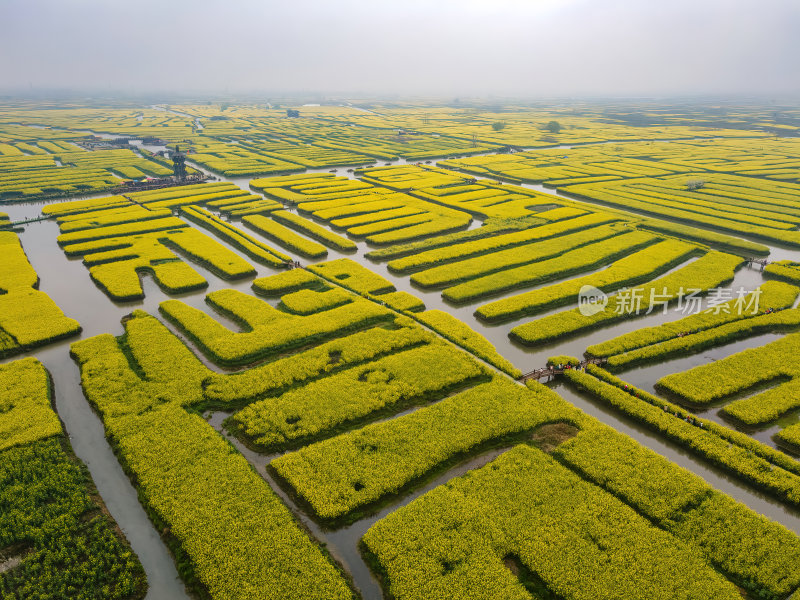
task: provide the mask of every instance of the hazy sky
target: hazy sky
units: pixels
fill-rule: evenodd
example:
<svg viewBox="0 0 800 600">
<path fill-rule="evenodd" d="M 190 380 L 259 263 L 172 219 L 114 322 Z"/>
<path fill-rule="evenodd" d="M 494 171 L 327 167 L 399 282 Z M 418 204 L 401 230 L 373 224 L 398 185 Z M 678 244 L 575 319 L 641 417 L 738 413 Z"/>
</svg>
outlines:
<svg viewBox="0 0 800 600">
<path fill-rule="evenodd" d="M 800 0 L 287 0 L 0 0 L 0 90 L 87 89 L 132 92 L 164 91 L 185 92 L 315 92 L 458 96 L 474 95 L 557 96 L 571 95 L 800 94 Z"/>
</svg>

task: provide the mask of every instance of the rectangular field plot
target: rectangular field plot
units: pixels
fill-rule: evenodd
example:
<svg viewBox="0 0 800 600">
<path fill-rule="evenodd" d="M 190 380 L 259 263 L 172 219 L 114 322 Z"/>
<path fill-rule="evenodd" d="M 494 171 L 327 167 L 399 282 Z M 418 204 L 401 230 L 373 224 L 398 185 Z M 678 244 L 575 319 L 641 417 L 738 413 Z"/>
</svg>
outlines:
<svg viewBox="0 0 800 600">
<path fill-rule="evenodd" d="M 606 204 L 694 225 L 750 237 L 770 242 L 800 247 L 800 234 L 796 230 L 800 220 L 800 187 L 796 184 L 762 180 L 748 177 L 707 173 L 660 178 L 635 179 L 571 185 L 562 189 L 569 194 Z M 703 181 L 702 186 L 690 190 L 693 181 Z"/>
<path fill-rule="evenodd" d="M 269 196 L 297 206 L 299 211 L 309 213 L 371 243 L 381 245 L 405 242 L 465 228 L 472 221 L 469 214 L 363 181 L 331 176 L 327 174 L 310 174 L 252 180 L 251 187 Z"/>
<path fill-rule="evenodd" d="M 0 232 L 0 255 L 4 258 L 0 263 L 0 357 L 15 355 L 80 333 L 82 328 L 76 320 L 67 317 L 48 295 L 38 290 L 39 278 L 28 261 L 17 234 L 12 232 Z"/>
<path fill-rule="evenodd" d="M 704 293 L 732 280 L 736 269 L 744 263 L 744 259 L 737 256 L 716 252 L 711 252 L 673 272 L 643 285 L 612 296 L 608 300 L 608 304 L 594 314 L 583 312 L 577 308 L 546 316 L 531 322 L 516 326 L 511 330 L 511 335 L 522 343 L 530 345 L 547 340 L 552 340 L 593 329 L 600 326 L 644 314 L 651 306 L 655 309 L 661 308 L 675 302 L 685 290 L 698 290 L 698 293 Z"/>
<path fill-rule="evenodd" d="M 441 344 L 430 344 L 389 356 L 363 366 L 351 369 L 281 395 L 252 404 L 232 417 L 233 427 L 252 444 L 264 450 L 295 446 L 321 436 L 325 436 L 369 418 L 373 419 L 382 414 L 390 414 L 408 406 L 422 404 L 441 397 L 451 391 L 489 377 L 488 372 L 461 352 Z"/>
<path fill-rule="evenodd" d="M 359 429 L 282 456 L 272 462 L 271 467 L 302 497 L 312 506 L 317 515 L 325 519 L 335 519 L 376 501 L 388 494 L 394 494 L 439 465 L 449 463 L 460 456 L 475 453 L 490 443 L 513 439 L 545 422 L 562 420 L 571 414 L 571 410 L 555 396 L 540 389 L 535 393 L 501 378 L 494 378 L 491 382 L 483 384 L 406 415 Z"/>
<path fill-rule="evenodd" d="M 722 410 L 723 414 L 740 423 L 751 426 L 763 425 L 774 421 L 788 412 L 800 408 L 800 398 L 797 377 L 800 372 L 800 366 L 798 362 L 799 334 L 792 334 L 760 347 L 748 349 L 715 362 L 699 366 L 682 373 L 677 373 L 663 377 L 658 382 L 659 388 L 694 406 L 707 406 L 724 400 L 739 392 L 755 390 L 754 394 L 727 404 Z M 759 386 L 774 386 L 759 392 Z"/>
<path fill-rule="evenodd" d="M 503 559 L 515 558 L 554 594 L 565 599 L 627 598 L 680 599 L 707 597 L 738 599 L 739 592 L 707 563 L 698 551 L 656 527 L 613 496 L 587 482 L 540 451 L 519 445 L 488 465 L 427 494 L 374 525 L 364 537 L 365 546 L 386 573 L 390 594 L 399 599 L 419 597 L 422 592 L 426 598 L 531 598 L 521 583 L 504 564 Z"/>
</svg>

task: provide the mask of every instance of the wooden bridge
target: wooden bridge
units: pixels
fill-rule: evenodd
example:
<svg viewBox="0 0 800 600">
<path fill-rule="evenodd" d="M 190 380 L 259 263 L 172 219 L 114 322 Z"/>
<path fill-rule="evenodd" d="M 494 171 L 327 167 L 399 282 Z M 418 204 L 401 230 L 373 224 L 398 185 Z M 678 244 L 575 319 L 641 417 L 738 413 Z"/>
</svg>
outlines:
<svg viewBox="0 0 800 600">
<path fill-rule="evenodd" d="M 568 364 L 562 366 L 554 365 L 543 367 L 522 375 L 517 381 L 525 382 L 530 379 L 535 379 L 538 381 L 544 378 L 546 381 L 550 381 L 556 375 L 562 374 L 565 370 L 578 368 L 582 369 L 591 364 L 602 365 L 606 363 L 608 359 L 602 358 L 591 358 L 580 361 L 577 366 Z"/>
<path fill-rule="evenodd" d="M 746 260 L 748 266 L 756 265 L 760 265 L 762 271 L 770 262 L 765 258 L 761 258 L 749 257 L 744 260 Z"/>
<path fill-rule="evenodd" d="M 0 224 L 0 229 L 4 229 L 8 230 L 13 229 L 19 226 L 25 225 L 31 223 L 45 221 L 51 219 L 52 217 L 47 216 L 43 216 L 12 222 L 8 222 Z"/>
</svg>

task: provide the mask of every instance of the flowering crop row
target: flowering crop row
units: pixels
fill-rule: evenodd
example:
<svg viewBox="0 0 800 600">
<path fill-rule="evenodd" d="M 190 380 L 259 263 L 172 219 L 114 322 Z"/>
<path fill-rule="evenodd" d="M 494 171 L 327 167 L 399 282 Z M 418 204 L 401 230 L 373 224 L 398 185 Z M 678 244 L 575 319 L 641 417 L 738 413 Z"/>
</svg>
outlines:
<svg viewBox="0 0 800 600">
<path fill-rule="evenodd" d="M 182 206 L 181 213 L 191 220 L 210 230 L 220 237 L 226 240 L 259 262 L 275 267 L 283 266 L 287 261 L 291 260 L 289 256 L 275 250 L 248 234 L 215 216 L 205 209 L 194 206 Z"/>
<path fill-rule="evenodd" d="M 15 291 L 0 295 L 0 328 L 15 339 L 17 346 L 12 353 L 48 344 L 80 333 L 81 327 L 78 322 L 65 316 L 61 310 L 49 296 L 43 292 L 31 289 Z"/>
<path fill-rule="evenodd" d="M 390 215 L 397 211 L 405 209 L 403 199 L 399 194 L 382 190 L 365 190 L 360 194 L 352 196 L 348 193 L 334 193 L 325 195 L 326 200 L 312 200 L 298 204 L 298 210 L 307 213 L 311 213 L 314 217 L 331 222 L 335 227 L 337 223 L 342 223 L 341 227 L 359 226 L 365 222 L 380 221 L 386 213 Z M 411 209 L 410 214 L 421 214 L 425 211 Z"/>
<path fill-rule="evenodd" d="M 424 302 L 409 292 L 401 291 L 395 291 L 382 294 L 377 298 L 383 303 L 393 309 L 402 312 L 417 312 L 426 310 Z"/>
<path fill-rule="evenodd" d="M 307 239 L 277 222 L 263 215 L 252 215 L 243 217 L 242 221 L 264 236 L 276 242 L 280 245 L 303 256 L 310 258 L 319 258 L 327 256 L 328 252 L 326 248 L 318 243 Z"/>
<path fill-rule="evenodd" d="M 171 216 L 171 212 L 167 209 L 159 209 L 153 210 L 136 204 L 117 208 L 107 208 L 102 210 L 85 212 L 58 218 L 61 232 L 65 233 L 116 224 L 122 224 L 167 217 Z"/>
<path fill-rule="evenodd" d="M 62 434 L 62 428 L 59 420 L 51 405 L 52 399 L 48 373 L 42 364 L 34 358 L 27 358 L 0 366 L 0 453 L 11 447 L 25 444 Z"/>
<path fill-rule="evenodd" d="M 322 263 L 309 265 L 308 270 L 326 279 L 330 280 L 359 294 L 368 294 L 375 295 L 395 291 L 394 285 L 386 279 L 347 257 Z"/>
<path fill-rule="evenodd" d="M 39 280 L 38 276 L 28 261 L 17 234 L 11 232 L 0 232 L 0 291 L 5 292 L 0 294 L 0 357 L 11 355 L 80 333 L 81 327 L 78 322 L 65 316 L 61 310 L 46 293 L 37 290 Z"/>
<path fill-rule="evenodd" d="M 330 247 L 342 251 L 354 251 L 357 247 L 355 243 L 344 237 L 334 233 L 310 220 L 285 210 L 280 210 L 272 213 L 271 215 L 273 219 L 316 239 Z"/>
<path fill-rule="evenodd" d="M 767 332 L 777 332 L 796 329 L 800 324 L 800 309 L 788 309 L 746 318 L 703 330 L 695 331 L 658 343 L 612 356 L 608 360 L 608 367 L 613 370 L 625 368 L 633 365 L 674 356 L 691 354 L 735 340 Z"/>
<path fill-rule="evenodd" d="M 765 275 L 793 283 L 800 283 L 800 264 L 792 261 L 785 260 L 769 264 L 765 267 L 764 271 Z"/>
<path fill-rule="evenodd" d="M 56 217 L 59 222 L 66 216 L 77 216 L 82 213 L 87 213 L 110 208 L 130 207 L 131 203 L 126 197 L 118 195 L 116 196 L 109 196 L 49 204 L 42 208 L 42 214 L 45 216 Z"/>
<path fill-rule="evenodd" d="M 669 235 L 675 237 L 708 245 L 720 250 L 749 255 L 758 255 L 765 256 L 769 254 L 769 248 L 762 244 L 742 239 L 728 235 L 691 226 L 657 219 L 643 218 L 636 223 L 637 228 Z"/>
<path fill-rule="evenodd" d="M 333 218 L 330 222 L 331 226 L 342 229 L 349 229 L 349 233 L 363 237 L 369 233 L 380 231 L 386 221 L 396 222 L 402 218 L 420 216 L 425 219 L 424 211 L 418 208 L 407 207 L 391 208 L 384 208 L 380 210 L 367 212 L 359 212 L 364 209 L 380 208 L 377 206 L 373 207 L 372 203 L 355 204 L 359 214 L 340 218 Z"/>
<path fill-rule="evenodd" d="M 749 397 L 731 402 L 722 409 L 722 413 L 745 425 L 754 426 L 764 425 L 772 422 L 789 412 L 800 407 L 800 378 L 796 378 L 767 390 Z"/>
<path fill-rule="evenodd" d="M 800 465 L 785 454 L 761 443 L 742 433 L 703 419 L 699 419 L 684 409 L 660 398 L 633 387 L 597 367 L 590 365 L 585 372 L 574 370 L 566 370 L 565 375 L 571 382 L 590 393 L 596 398 L 623 412 L 637 421 L 675 441 L 706 460 L 741 479 L 793 505 L 800 506 Z"/>
<path fill-rule="evenodd" d="M 376 327 L 341 337 L 321 344 L 288 357 L 283 357 L 238 373 L 221 375 L 211 373 L 204 387 L 205 398 L 223 407 L 228 407 L 266 396 L 278 396 L 288 389 L 324 376 L 406 349 L 429 343 L 435 339 L 433 335 L 409 322 L 398 328 Z"/>
<path fill-rule="evenodd" d="M 477 229 L 441 235 L 423 240 L 394 245 L 384 248 L 372 250 L 366 254 L 367 258 L 375 260 L 385 260 L 399 258 L 426 250 L 430 250 L 496 235 L 529 228 L 533 226 L 542 224 L 542 221 L 532 217 L 515 219 L 488 219 Z"/>
<path fill-rule="evenodd" d="M 682 373 L 677 373 L 663 377 L 656 383 L 659 387 L 694 405 L 704 406 L 717 402 L 738 392 L 773 382 L 779 382 L 777 386 L 749 397 L 734 401 L 723 409 L 723 413 L 748 425 L 759 425 L 773 421 L 787 412 L 800 406 L 800 396 L 797 392 L 800 370 L 797 353 L 800 348 L 800 334 L 791 334 L 760 347 L 750 348 L 715 362 L 699 366 Z"/>
<path fill-rule="evenodd" d="M 407 273 L 432 267 L 437 265 L 460 260 L 470 257 L 482 255 L 532 242 L 534 242 L 607 223 L 616 220 L 612 217 L 599 214 L 591 214 L 562 222 L 542 225 L 508 233 L 504 233 L 485 238 L 481 238 L 431 249 L 406 257 L 393 260 L 388 263 L 388 268 L 394 273 Z"/>
<path fill-rule="evenodd" d="M 623 231 L 605 225 L 545 240 L 498 251 L 488 255 L 469 258 L 462 261 L 440 265 L 412 275 L 411 281 L 425 288 L 436 287 L 445 287 L 508 269 L 552 258 L 570 250 L 619 235 Z"/>
<path fill-rule="evenodd" d="M 306 269 L 294 269 L 254 280 L 252 287 L 256 293 L 269 297 L 281 296 L 287 293 L 297 291 L 301 289 L 317 289 L 321 288 L 325 285 L 324 281 Z"/>
<path fill-rule="evenodd" d="M 351 302 L 356 298 L 352 294 L 339 288 L 333 288 L 322 292 L 319 292 L 307 289 L 300 290 L 283 295 L 278 307 L 290 313 L 303 316 L 325 311 Z"/>
<path fill-rule="evenodd" d="M 236 218 L 248 215 L 270 213 L 283 209 L 283 205 L 273 200 L 254 195 L 238 198 L 239 202 L 223 204 L 217 207 L 220 212 L 231 217 Z M 213 206 L 212 202 L 207 205 Z"/>
<path fill-rule="evenodd" d="M 569 240 L 560 240 L 562 245 L 566 246 L 563 253 L 556 253 L 552 247 L 550 251 L 555 257 L 507 269 L 464 282 L 447 289 L 442 293 L 442 297 L 451 302 L 462 304 L 503 292 L 537 285 L 544 282 L 593 269 L 657 243 L 658 238 L 651 234 L 634 230 L 603 240 L 585 244 L 573 249 L 569 249 Z M 523 314 L 530 314 L 529 304 Z M 486 312 L 477 313 L 484 318 Z M 497 317 L 489 317 L 491 321 Z"/>
<path fill-rule="evenodd" d="M 460 320 L 448 313 L 440 310 L 429 310 L 414 316 L 414 318 L 451 342 L 466 349 L 471 353 L 515 378 L 520 377 L 523 373 L 500 354 L 492 344 L 483 336 L 475 331 Z"/>
<path fill-rule="evenodd" d="M 699 366 L 685 372 L 668 375 L 660 379 L 658 383 L 659 387 L 692 404 L 703 406 L 711 404 L 722 398 L 763 383 L 783 377 L 792 377 L 800 371 L 800 334 L 791 334 L 760 347 L 750 348 L 717 361 Z"/>
<path fill-rule="evenodd" d="M 470 224 L 471 219 L 467 217 L 441 217 L 431 221 L 366 236 L 366 241 L 371 244 L 380 245 L 386 245 L 406 242 L 417 239 L 454 232 L 464 229 Z"/>
<path fill-rule="evenodd" d="M 794 423 L 777 432 L 774 436 L 775 441 L 791 450 L 792 452 L 796 453 L 800 451 L 800 423 Z"/>
<path fill-rule="evenodd" d="M 318 516 L 326 520 L 336 520 L 389 494 L 396 494 L 433 469 L 458 457 L 473 453 L 482 446 L 530 430 L 542 423 L 563 419 L 569 412 L 564 402 L 541 386 L 535 392 L 514 384 L 503 378 L 495 377 L 491 381 L 404 416 L 371 425 L 306 447 L 273 460 L 270 465 L 295 491 L 311 505 Z"/>
<path fill-rule="evenodd" d="M 678 299 L 685 290 L 697 290 L 704 292 L 717 287 L 732 279 L 735 271 L 745 260 L 737 256 L 711 251 L 694 262 L 636 289 L 641 293 L 634 298 L 633 291 L 629 294 L 618 294 L 609 298 L 608 305 L 602 310 L 592 315 L 583 315 L 578 308 L 557 313 L 513 328 L 510 334 L 512 338 L 529 345 L 546 340 L 567 336 L 639 314 L 650 307 L 664 306 Z M 642 302 L 635 302 L 637 297 Z M 633 299 L 633 303 L 626 306 Z"/>
<path fill-rule="evenodd" d="M 395 412 L 406 406 L 422 404 L 444 395 L 448 392 L 487 378 L 489 373 L 462 352 L 442 343 L 433 343 L 387 356 L 365 365 L 352 368 L 273 397 L 251 404 L 231 417 L 232 426 L 250 443 L 264 450 L 299 446 L 313 439 L 332 434 L 365 419 L 375 418 L 379 414 Z"/>
<path fill-rule="evenodd" d="M 776 281 L 767 281 L 756 291 L 739 298 L 733 299 L 695 314 L 657 326 L 640 329 L 588 347 L 586 352 L 593 357 L 614 357 L 608 364 L 618 367 L 675 353 L 699 349 L 736 335 L 744 335 L 767 328 L 791 325 L 797 320 L 796 311 L 779 312 L 792 306 L 800 291 L 797 287 Z"/>
<path fill-rule="evenodd" d="M 261 197 L 252 195 L 232 184 L 212 184 L 205 190 L 198 190 L 198 193 L 192 195 L 175 193 L 171 196 L 166 198 L 159 194 L 159 200 L 153 200 L 144 195 L 148 192 L 137 193 L 141 196 L 136 200 L 141 202 L 148 208 L 154 210 L 166 208 L 171 209 L 186 205 L 205 204 L 209 206 L 217 206 L 217 202 L 223 205 L 235 205 L 250 202 Z M 136 194 L 129 195 L 135 199 Z"/>
<path fill-rule="evenodd" d="M 57 241 L 62 246 L 101 239 L 142 234 L 146 233 L 180 229 L 189 226 L 177 217 L 162 217 L 143 221 L 138 221 L 130 223 L 116 224 L 80 230 L 62 234 L 58 236 Z"/>
<path fill-rule="evenodd" d="M 486 321 L 505 321 L 540 312 L 548 308 L 576 300 L 582 287 L 588 285 L 609 292 L 624 286 L 644 282 L 686 260 L 699 252 L 697 248 L 685 242 L 677 240 L 664 240 L 653 244 L 613 263 L 606 268 L 594 273 L 495 301 L 479 307 L 476 311 L 476 316 Z M 565 259 L 554 259 L 551 263 L 557 264 Z M 650 238 L 655 242 L 657 238 Z"/>
<path fill-rule="evenodd" d="M 434 219 L 430 214 L 413 214 L 411 215 L 394 217 L 373 221 L 375 222 L 354 226 L 350 226 L 347 230 L 349 234 L 355 237 L 371 239 L 377 235 L 403 228 L 429 223 Z M 388 217 L 388 214 L 383 214 L 395 211 L 382 211 L 378 214 Z M 460 220 L 466 225 L 469 221 Z M 337 226 L 337 222 L 332 222 L 332 225 Z"/>
<path fill-rule="evenodd" d="M 800 291 L 797 287 L 779 282 L 767 281 L 759 287 L 757 292 L 748 294 L 740 300 L 737 298 L 680 319 L 652 327 L 643 328 L 588 347 L 586 353 L 596 357 L 606 357 L 616 355 L 673 339 L 682 332 L 698 332 L 729 323 L 763 314 L 769 309 L 775 310 L 788 308 L 792 306 Z M 736 308 L 741 307 L 741 311 Z"/>
</svg>

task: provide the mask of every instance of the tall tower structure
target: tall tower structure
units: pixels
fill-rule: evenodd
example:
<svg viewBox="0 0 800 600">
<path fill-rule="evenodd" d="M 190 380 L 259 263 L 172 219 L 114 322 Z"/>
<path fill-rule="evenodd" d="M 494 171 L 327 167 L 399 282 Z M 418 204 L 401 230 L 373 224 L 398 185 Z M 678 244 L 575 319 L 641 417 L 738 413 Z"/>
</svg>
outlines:
<svg viewBox="0 0 800 600">
<path fill-rule="evenodd" d="M 176 180 L 180 181 L 184 181 L 187 175 L 185 162 L 186 158 L 185 153 L 181 152 L 179 146 L 176 146 L 176 151 L 172 154 L 173 166 L 173 173 Z"/>
</svg>

